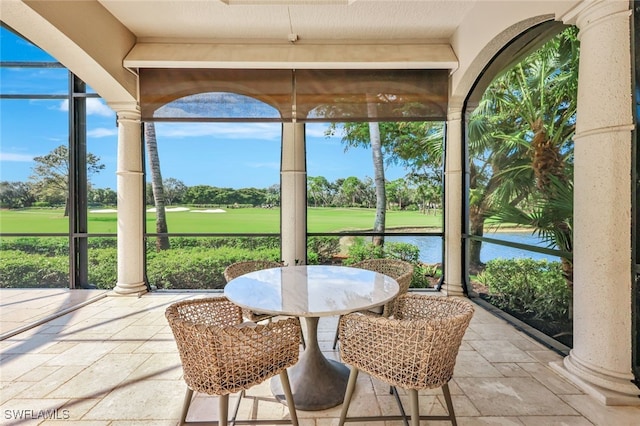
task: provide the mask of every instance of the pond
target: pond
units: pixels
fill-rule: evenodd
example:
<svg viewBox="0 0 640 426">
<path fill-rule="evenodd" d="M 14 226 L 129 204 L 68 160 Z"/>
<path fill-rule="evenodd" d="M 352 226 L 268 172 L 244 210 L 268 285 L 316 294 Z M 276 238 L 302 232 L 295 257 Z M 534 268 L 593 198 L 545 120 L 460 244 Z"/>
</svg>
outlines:
<svg viewBox="0 0 640 426">
<path fill-rule="evenodd" d="M 411 236 L 397 236 L 395 237 L 387 237 L 384 241 L 395 242 L 403 242 L 412 244 L 418 246 L 420 250 L 420 260 L 425 263 L 440 263 L 442 258 L 442 241 L 440 237 Z M 550 261 L 559 261 L 558 257 L 516 248 L 509 247 L 491 243 L 483 242 L 481 250 L 481 261 L 484 263 L 492 259 L 499 258 L 524 258 L 526 257 L 538 260 L 546 259 Z M 500 239 L 512 242 L 531 245 L 544 248 L 547 248 L 547 244 L 539 240 L 540 239 L 528 232 L 487 232 L 484 236 L 488 238 Z"/>
</svg>

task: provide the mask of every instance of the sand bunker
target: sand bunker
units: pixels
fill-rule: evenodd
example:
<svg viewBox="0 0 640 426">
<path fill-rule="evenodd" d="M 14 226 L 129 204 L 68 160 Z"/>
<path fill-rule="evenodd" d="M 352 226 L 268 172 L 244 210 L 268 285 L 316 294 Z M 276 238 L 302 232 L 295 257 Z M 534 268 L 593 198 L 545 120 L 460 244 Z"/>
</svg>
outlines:
<svg viewBox="0 0 640 426">
<path fill-rule="evenodd" d="M 114 209 L 99 209 L 97 210 L 90 210 L 90 213 L 115 213 L 118 211 Z"/>
<path fill-rule="evenodd" d="M 207 209 L 203 210 L 191 210 L 192 213 L 226 213 L 226 211 L 221 209 Z"/>
<path fill-rule="evenodd" d="M 175 207 L 173 208 L 165 208 L 165 212 L 173 212 L 188 211 L 191 209 L 184 207 Z M 156 208 L 149 208 L 151 209 L 147 209 L 147 212 L 156 212 Z"/>
<path fill-rule="evenodd" d="M 191 212 L 198 213 L 226 213 L 226 211 L 222 209 L 206 209 L 204 210 L 191 210 Z M 185 207 L 175 207 L 173 208 L 166 208 L 164 212 L 173 212 L 190 211 L 190 209 Z M 90 213 L 117 213 L 117 209 L 100 209 L 98 210 L 90 210 Z M 148 212 L 156 212 L 156 208 L 152 208 L 145 210 Z"/>
</svg>

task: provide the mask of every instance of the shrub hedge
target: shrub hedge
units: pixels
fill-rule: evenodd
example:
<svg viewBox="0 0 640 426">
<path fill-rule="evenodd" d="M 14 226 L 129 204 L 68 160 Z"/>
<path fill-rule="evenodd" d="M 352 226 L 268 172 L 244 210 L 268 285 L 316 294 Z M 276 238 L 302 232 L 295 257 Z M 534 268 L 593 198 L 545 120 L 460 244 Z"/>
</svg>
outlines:
<svg viewBox="0 0 640 426">
<path fill-rule="evenodd" d="M 416 246 L 408 243 L 394 242 L 387 242 L 381 247 L 365 241 L 363 237 L 357 237 L 349 248 L 348 253 L 348 258 L 342 263 L 349 265 L 366 259 L 379 258 L 390 258 L 404 260 L 414 265 L 414 271 L 411 283 L 409 288 L 427 288 L 431 287 L 431 278 L 437 273 L 432 266 L 423 264 L 419 260 L 420 249 Z"/>
<path fill-rule="evenodd" d="M 571 301 L 571 292 L 563 276 L 560 262 L 554 262 L 524 258 L 522 259 L 494 259 L 487 262 L 484 270 L 478 275 L 477 280 L 489 288 L 490 302 L 502 309 L 529 314 L 541 319 L 550 319 L 567 318 Z"/>
<path fill-rule="evenodd" d="M 154 238 L 147 239 L 147 278 L 150 284 L 160 289 L 221 289 L 225 283 L 223 272 L 226 266 L 237 261 L 257 259 L 280 261 L 280 239 L 275 237 L 243 238 L 205 238 L 171 237 L 171 250 L 156 251 Z M 0 288 L 51 287 L 68 287 L 69 277 L 68 239 L 60 237 L 46 238 L 13 238 L 2 241 L 0 253 Z M 117 242 L 115 238 L 91 238 L 89 242 L 89 261 L 88 272 L 90 284 L 102 289 L 112 289 L 117 281 Z M 405 243 L 385 243 L 385 252 L 369 246 L 360 241 L 350 254 L 352 262 L 369 257 L 393 257 L 417 263 L 412 287 L 428 287 L 425 268 L 417 262 L 419 251 L 418 247 Z M 328 263 L 340 249 L 339 237 L 310 237 L 308 243 L 307 264 Z"/>
<path fill-rule="evenodd" d="M 0 288 L 46 288 L 67 287 L 69 282 L 69 260 L 68 256 L 63 257 L 59 256 L 47 256 L 40 254 L 27 254 L 18 250 L 2 250 L 0 253 Z"/>
</svg>

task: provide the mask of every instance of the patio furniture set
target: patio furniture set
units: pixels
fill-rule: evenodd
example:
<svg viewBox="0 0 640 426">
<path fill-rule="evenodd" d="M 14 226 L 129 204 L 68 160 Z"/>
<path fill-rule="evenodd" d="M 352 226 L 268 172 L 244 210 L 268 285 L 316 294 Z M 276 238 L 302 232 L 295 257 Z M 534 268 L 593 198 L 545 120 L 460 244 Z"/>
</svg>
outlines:
<svg viewBox="0 0 640 426">
<path fill-rule="evenodd" d="M 184 425 L 194 391 L 219 396 L 219 421 L 213 424 L 227 425 L 229 417 L 228 402 L 230 394 L 242 392 L 230 420 L 234 424 L 298 424 L 297 410 L 321 410 L 343 404 L 339 423 L 399 420 L 409 423 L 397 391 L 398 387 L 407 390 L 410 398 L 410 417 L 412 426 L 418 426 L 421 419 L 456 421 L 448 385 L 463 336 L 473 314 L 473 307 L 469 302 L 454 298 L 408 293 L 413 268 L 407 261 L 380 259 L 351 266 L 282 266 L 278 263 L 246 262 L 230 265 L 225 272 L 224 296 L 177 302 L 167 308 L 166 317 L 173 332 L 180 356 L 187 388 L 180 420 Z M 359 372 L 363 372 L 388 384 L 399 406 L 400 416 L 347 417 Z M 288 406 L 289 418 L 266 420 L 240 420 L 236 418 L 240 402 L 246 390 L 269 379 L 273 396 Z M 327 359 L 320 350 L 317 337 L 319 317 L 340 315 L 339 325 L 334 344 L 339 340 L 341 362 Z M 442 388 L 448 412 L 446 416 L 421 416 L 418 407 L 418 389 Z M 304 318 L 306 328 L 306 345 L 299 319 Z"/>
</svg>

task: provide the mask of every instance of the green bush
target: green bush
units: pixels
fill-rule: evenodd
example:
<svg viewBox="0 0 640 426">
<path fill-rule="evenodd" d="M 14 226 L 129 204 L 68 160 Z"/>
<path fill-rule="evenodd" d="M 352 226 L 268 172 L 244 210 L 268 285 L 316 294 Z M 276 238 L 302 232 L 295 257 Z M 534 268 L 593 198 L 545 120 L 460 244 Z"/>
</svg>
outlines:
<svg viewBox="0 0 640 426">
<path fill-rule="evenodd" d="M 3 237 L 0 241 L 0 250 L 5 251 L 15 250 L 30 254 L 38 254 L 46 256 L 51 256 L 68 255 L 69 251 L 69 237 L 15 237 L 5 238 Z"/>
<path fill-rule="evenodd" d="M 365 241 L 364 237 L 357 237 L 353 239 L 353 243 L 348 247 L 348 258 L 343 261 L 343 265 L 350 265 L 366 259 L 381 258 L 385 257 L 384 254 L 383 247 L 374 245 Z"/>
<path fill-rule="evenodd" d="M 88 276 L 89 284 L 94 285 L 101 289 L 113 289 L 113 288 L 117 282 L 117 248 L 100 248 L 89 250 L 89 255 Z"/>
<path fill-rule="evenodd" d="M 428 288 L 432 287 L 432 279 L 441 276 L 441 271 L 437 265 L 429 265 L 419 262 L 414 264 L 414 271 L 410 287 L 413 288 Z"/>
<path fill-rule="evenodd" d="M 0 250 L 16 250 L 31 254 L 39 254 L 47 256 L 68 256 L 69 252 L 69 237 L 5 237 L 0 240 Z M 114 237 L 93 237 L 88 240 L 88 246 L 90 250 L 96 248 L 117 248 L 117 239 Z"/>
<path fill-rule="evenodd" d="M 478 281 L 485 285 L 489 288 L 489 296 L 493 304 L 502 309 L 530 314 L 541 319 L 562 319 L 568 316 L 571 293 L 563 276 L 560 262 L 550 262 L 543 260 L 525 259 L 496 259 L 488 261 L 484 270 L 478 276 Z"/>
<path fill-rule="evenodd" d="M 307 250 L 308 248 L 307 261 L 308 264 L 314 264 L 325 263 L 331 261 L 334 255 L 340 251 L 340 241 L 339 237 L 332 237 L 326 236 L 322 237 L 316 236 L 318 237 L 309 237 L 307 241 Z"/>
<path fill-rule="evenodd" d="M 248 249 L 276 248 L 279 249 L 280 243 L 279 237 L 170 237 L 170 245 L 172 249 L 185 248 L 211 248 L 232 247 Z M 147 249 L 153 251 L 157 248 L 155 238 L 147 238 Z"/>
<path fill-rule="evenodd" d="M 408 243 L 394 242 L 386 242 L 382 247 L 374 245 L 365 241 L 363 237 L 357 237 L 349 248 L 348 253 L 348 258 L 343 261 L 343 265 L 351 265 L 366 259 L 381 258 L 386 258 L 399 259 L 410 263 L 414 265 L 414 271 L 410 287 L 413 288 L 427 288 L 431 287 L 431 278 L 435 272 L 431 267 L 420 262 L 419 257 L 420 249 L 416 246 Z"/>
<path fill-rule="evenodd" d="M 175 249 L 158 252 L 148 258 L 147 269 L 147 274 L 150 284 L 162 289 L 212 289 L 223 288 L 225 284 L 223 273 L 224 269 L 230 264 L 238 261 L 249 260 L 269 260 L 280 261 L 280 250 L 275 250 L 268 248 L 260 250 L 250 250 L 234 248 L 206 249 L 199 249 Z"/>
<path fill-rule="evenodd" d="M 25 255 L 24 252 L 16 250 L 2 250 L 0 253 L 0 288 L 55 288 L 59 287 L 64 288 L 69 286 L 69 262 L 68 257 L 56 256 L 58 257 L 50 257 L 38 254 Z"/>
<path fill-rule="evenodd" d="M 388 257 L 405 261 L 414 264 L 414 265 L 418 263 L 419 259 L 420 250 L 418 246 L 407 243 L 395 242 L 387 242 L 384 246 L 384 250 L 385 256 L 383 257 Z"/>
</svg>

